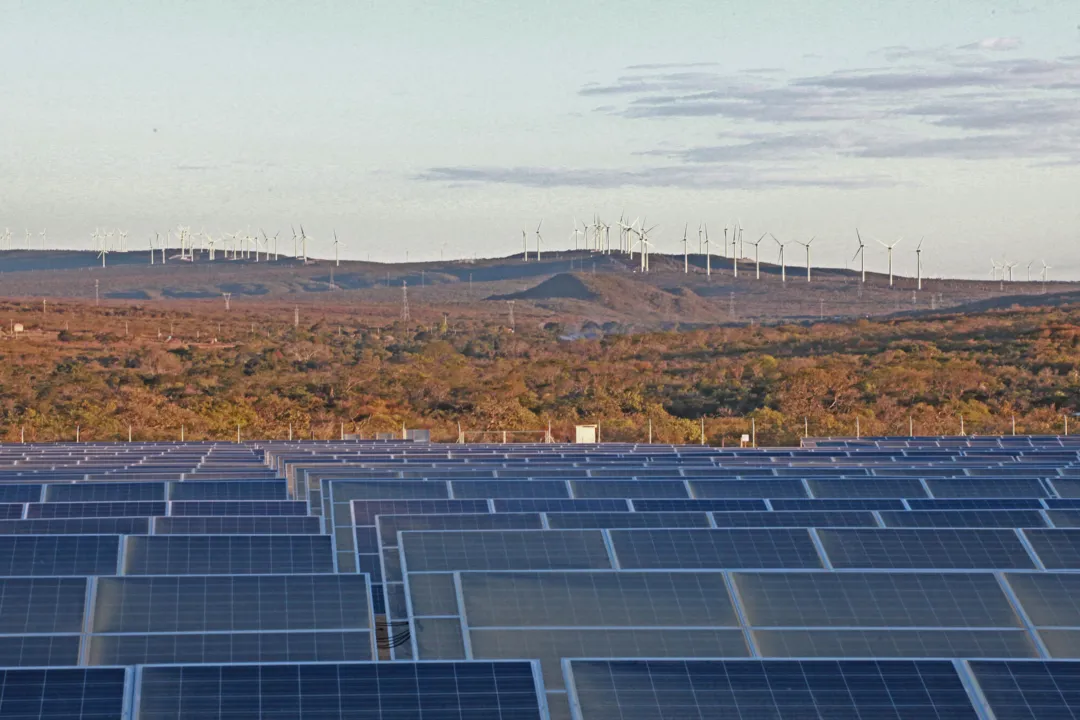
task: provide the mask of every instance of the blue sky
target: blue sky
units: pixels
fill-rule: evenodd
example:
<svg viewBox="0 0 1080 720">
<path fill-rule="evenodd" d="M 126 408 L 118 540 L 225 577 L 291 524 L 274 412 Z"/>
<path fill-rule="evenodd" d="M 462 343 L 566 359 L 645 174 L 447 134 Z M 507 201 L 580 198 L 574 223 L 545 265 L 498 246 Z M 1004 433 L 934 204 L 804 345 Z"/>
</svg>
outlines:
<svg viewBox="0 0 1080 720">
<path fill-rule="evenodd" d="M 1052 276 L 1080 278 L 1080 5 L 1062 0 L 751 0 L 480 2 L 228 2 L 0 1 L 0 226 L 20 240 L 26 227 L 66 247 L 90 247 L 94 227 L 124 229 L 138 248 L 147 236 L 183 224 L 215 234 L 259 227 L 288 236 L 290 224 L 304 223 L 317 254 L 329 255 L 332 229 L 347 243 L 343 256 L 384 261 L 519 252 L 521 228 L 543 218 L 547 247 L 567 246 L 573 217 L 648 216 L 660 250 L 678 252 L 683 223 L 743 224 L 748 236 L 770 231 L 784 239 L 816 237 L 815 260 L 843 267 L 855 251 L 854 227 L 880 239 L 908 238 L 897 249 L 897 270 L 912 271 L 916 239 L 925 234 L 924 265 L 929 275 L 986 276 L 991 256 L 1053 264 Z M 883 270 L 885 251 L 872 247 L 868 265 Z"/>
</svg>

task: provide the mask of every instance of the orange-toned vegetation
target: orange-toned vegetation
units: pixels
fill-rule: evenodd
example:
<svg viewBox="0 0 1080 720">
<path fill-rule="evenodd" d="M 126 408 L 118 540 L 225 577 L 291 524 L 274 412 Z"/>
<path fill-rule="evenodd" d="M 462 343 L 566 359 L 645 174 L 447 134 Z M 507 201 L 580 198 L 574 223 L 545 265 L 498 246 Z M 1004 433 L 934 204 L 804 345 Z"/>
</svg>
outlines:
<svg viewBox="0 0 1080 720">
<path fill-rule="evenodd" d="M 76 425 L 85 441 L 127 439 L 129 424 L 136 439 L 178 439 L 182 425 L 187 439 L 233 439 L 238 424 L 245 439 L 286 438 L 291 424 L 295 437 L 336 438 L 340 431 L 365 434 L 429 427 L 435 440 L 455 440 L 459 423 L 466 429 L 543 429 L 550 421 L 556 439 L 569 439 L 574 424 L 600 422 L 604 440 L 645 440 L 650 419 L 656 442 L 699 442 L 702 416 L 709 444 L 736 444 L 755 418 L 759 444 L 796 444 L 807 423 L 811 435 L 852 435 L 858 418 L 863 435 L 907 435 L 910 418 L 919 434 L 956 434 L 963 416 L 967 433 L 1008 433 L 1014 416 L 1018 432 L 1061 432 L 1064 414 L 1080 411 L 1080 308 L 1030 309 L 912 319 L 730 328 L 608 336 L 597 340 L 563 340 L 558 325 L 519 321 L 515 335 L 498 322 L 475 319 L 421 325 L 377 320 L 352 308 L 306 310 L 294 329 L 292 305 L 226 313 L 217 304 L 191 304 L 182 312 L 152 306 L 64 304 L 1 303 L 0 308 L 0 440 L 44 441 L 74 438 Z M 26 327 L 16 338 L 9 330 L 16 321 Z"/>
</svg>

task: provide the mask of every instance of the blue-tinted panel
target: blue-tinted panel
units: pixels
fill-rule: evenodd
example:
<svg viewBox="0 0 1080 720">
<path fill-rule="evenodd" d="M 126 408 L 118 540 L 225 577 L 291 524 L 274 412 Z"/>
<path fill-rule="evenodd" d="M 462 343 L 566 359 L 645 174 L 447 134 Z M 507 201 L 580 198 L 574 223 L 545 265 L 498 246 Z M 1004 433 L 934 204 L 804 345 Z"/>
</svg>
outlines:
<svg viewBox="0 0 1080 720">
<path fill-rule="evenodd" d="M 460 663 L 414 663 L 147 667 L 143 671 L 137 711 L 140 720 L 231 720 L 238 717 L 279 718 L 317 718 L 321 720 L 358 720 L 365 717 L 399 720 L 480 720 L 540 720 L 541 716 L 532 665 L 526 662 L 464 662 Z"/>
<path fill-rule="evenodd" d="M 452 482 L 453 496 L 459 499 L 482 498 L 568 498 L 569 494 L 566 482 L 561 480 L 498 480 L 468 481 L 463 480 Z"/>
<path fill-rule="evenodd" d="M 1064 661 L 1015 661 L 1007 662 L 973 661 L 969 664 L 988 704 L 998 720 L 1074 720 L 1080 716 L 1080 663 Z"/>
<path fill-rule="evenodd" d="M 1036 477 L 1029 478 L 977 478 L 931 479 L 926 481 L 935 497 L 954 498 L 1035 498 L 1046 497 L 1050 495 Z"/>
<path fill-rule="evenodd" d="M 111 575 L 117 572 L 119 539 L 117 535 L 48 535 L 38 536 L 10 535 L 0 537 L 0 576 L 76 576 Z"/>
<path fill-rule="evenodd" d="M 798 479 L 774 479 L 772 480 L 690 480 L 695 498 L 807 498 L 806 489 Z"/>
<path fill-rule="evenodd" d="M 0 484 L 0 503 L 15 503 L 36 502 L 41 499 L 41 486 L 29 484 Z"/>
<path fill-rule="evenodd" d="M 867 478 L 863 479 L 808 479 L 814 498 L 856 498 L 863 497 L 886 498 L 924 498 L 928 496 L 917 478 Z"/>
<path fill-rule="evenodd" d="M 1042 514 L 1034 510 L 964 510 L 962 511 L 922 511 L 882 512 L 881 516 L 886 526 L 891 527 L 993 528 L 1042 528 L 1047 526 Z"/>
<path fill-rule="evenodd" d="M 170 482 L 168 499 L 176 501 L 182 500 L 287 500 L 287 486 L 285 480 L 245 481 L 203 481 Z"/>
<path fill-rule="evenodd" d="M 627 511 L 630 507 L 625 499 L 535 499 L 524 498 L 520 499 L 494 499 L 496 512 L 610 512 Z"/>
<path fill-rule="evenodd" d="M 585 569 L 611 568 L 611 564 L 602 534 L 597 530 L 507 530 L 466 532 L 449 531 L 431 532 L 406 532 L 401 534 L 401 545 L 409 572 L 482 570 Z"/>
<path fill-rule="evenodd" d="M 193 535 L 197 534 L 214 535 L 271 535 L 318 534 L 322 532 L 320 518 L 315 516 L 184 516 L 155 518 L 153 530 L 155 535 Z"/>
<path fill-rule="evenodd" d="M 121 668 L 98 668 L 90 669 L 59 668 L 44 670 L 0 670 L 0 717 L 21 720 L 115 720 L 123 717 L 126 671 Z"/>
<path fill-rule="evenodd" d="M 921 529 L 820 529 L 817 534 L 834 568 L 877 569 L 1034 569 L 1034 564 L 1017 535 L 1012 530 L 980 529 L 925 528 Z"/>
<path fill-rule="evenodd" d="M 483 514 L 429 515 L 382 515 L 377 518 L 378 533 L 362 533 L 366 529 L 357 527 L 357 549 L 362 552 L 377 552 L 379 543 L 386 547 L 396 547 L 398 543 L 398 533 L 402 531 L 445 530 L 491 530 L 540 529 L 542 526 L 540 513 L 489 513 Z"/>
<path fill-rule="evenodd" d="M 59 666 L 75 666 L 79 664 L 80 635 L 63 635 L 0 636 L 0 667 L 36 667 Z"/>
<path fill-rule="evenodd" d="M 1080 569 L 1080 529 L 1065 529 L 1043 530 L 1034 529 L 1024 531 L 1034 549 L 1046 568 L 1050 570 L 1071 570 Z"/>
<path fill-rule="evenodd" d="M 132 502 L 78 502 L 66 503 L 54 502 L 29 504 L 27 512 L 27 518 L 83 518 L 106 517 L 152 517 L 166 514 L 166 502 L 134 501 Z"/>
<path fill-rule="evenodd" d="M 879 661 L 635 660 L 570 660 L 573 689 L 583 720 L 684 720 L 690 718 L 729 718 L 741 720 L 868 719 L 915 720 L 974 719 L 979 718 L 951 661 Z"/>
<path fill-rule="evenodd" d="M 654 569 L 821 568 L 821 560 L 807 531 L 794 529 L 653 529 L 649 530 L 612 530 L 610 534 L 620 569 Z"/>
<path fill-rule="evenodd" d="M 710 527 L 708 516 L 705 512 L 620 512 L 614 513 L 548 513 L 548 526 L 553 529 L 588 528 L 651 528 Z"/>
<path fill-rule="evenodd" d="M 214 535 L 158 535 L 128 537 L 124 562 L 124 575 L 293 574 L 334 573 L 331 537 L 323 535 L 264 535 L 258 536 Z"/>
<path fill-rule="evenodd" d="M 86 579 L 80 578 L 0 578 L 0 634 L 75 633 L 81 632 L 86 601 Z"/>
<path fill-rule="evenodd" d="M 240 515 L 269 516 L 282 515 L 307 515 L 307 503 L 300 501 L 293 501 L 283 500 L 281 501 L 179 501 L 170 503 L 170 514 L 176 516 L 207 516 Z"/>
<path fill-rule="evenodd" d="M 89 654 L 89 665 L 181 664 L 192 663 L 305 662 L 339 662 L 372 660 L 372 646 L 370 633 L 366 631 L 347 632 L 256 632 L 252 633 L 92 635 Z"/>
<path fill-rule="evenodd" d="M 82 482 L 69 484 L 47 484 L 45 498 L 46 502 L 115 502 L 138 501 L 165 501 L 165 482 Z"/>
<path fill-rule="evenodd" d="M 913 510 L 1004 510 L 1025 509 L 1038 510 L 1044 507 L 1038 498 L 936 498 L 934 499 L 912 499 L 908 500 L 909 507 Z"/>
<path fill-rule="evenodd" d="M 771 504 L 773 509 L 779 511 L 846 511 L 869 510 L 906 510 L 903 500 L 895 498 L 826 498 L 824 499 L 772 499 Z"/>
<path fill-rule="evenodd" d="M 763 500 L 734 498 L 736 499 L 689 499 L 685 500 L 673 499 L 634 499 L 633 504 L 635 511 L 644 512 L 676 512 L 697 511 L 742 512 L 762 511 L 767 509 Z"/>
<path fill-rule="evenodd" d="M 487 500 L 473 499 L 471 500 L 357 500 L 350 503 L 356 526 L 374 526 L 377 515 L 477 513 L 490 512 Z"/>
<path fill-rule="evenodd" d="M 878 523 L 871 512 L 861 511 L 836 511 L 798 512 L 775 511 L 771 512 L 745 512 L 741 513 L 717 512 L 712 513 L 716 527 L 724 528 L 729 527 L 877 527 Z"/>
<path fill-rule="evenodd" d="M 0 520 L 0 535 L 34 535 L 59 534 L 76 535 L 109 534 L 145 534 L 149 532 L 150 519 L 140 517 L 101 517 L 99 518 L 73 518 L 10 520 Z"/>
<path fill-rule="evenodd" d="M 629 480 L 623 481 L 607 480 L 572 481 L 574 497 L 584 498 L 689 498 L 685 483 L 677 480 Z"/>
</svg>

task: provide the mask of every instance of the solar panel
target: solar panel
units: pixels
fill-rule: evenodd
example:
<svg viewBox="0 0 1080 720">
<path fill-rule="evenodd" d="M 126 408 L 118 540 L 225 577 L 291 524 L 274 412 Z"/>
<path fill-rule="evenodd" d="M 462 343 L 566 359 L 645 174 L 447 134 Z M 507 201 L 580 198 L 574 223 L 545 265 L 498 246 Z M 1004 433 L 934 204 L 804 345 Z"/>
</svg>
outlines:
<svg viewBox="0 0 1080 720">
<path fill-rule="evenodd" d="M 1007 662 L 972 661 L 969 665 L 990 708 L 998 720 L 1073 720 L 1080 716 L 1080 663 L 1068 662 L 1015 661 Z"/>
<path fill-rule="evenodd" d="M 515 498 L 517 499 L 494 499 L 494 505 L 496 512 L 510 512 L 514 513 L 529 512 L 613 512 L 626 511 L 631 509 L 626 499 L 583 498 L 573 499 Z M 652 502 L 665 502 L 663 501 L 648 501 Z"/>
<path fill-rule="evenodd" d="M 97 635 L 91 637 L 88 655 L 90 665 L 183 664 L 269 662 L 337 662 L 372 660 L 371 634 L 366 631 L 341 632 L 325 631 L 321 632 L 279 632 L 148 634 Z"/>
<path fill-rule="evenodd" d="M 814 498 L 925 498 L 927 495 L 919 479 L 913 478 L 836 479 L 811 478 L 807 480 Z"/>
<path fill-rule="evenodd" d="M 503 480 L 464 480 L 450 482 L 454 498 L 569 498 L 569 492 L 566 481 L 561 480 L 537 480 L 525 481 Z"/>
<path fill-rule="evenodd" d="M 1080 529 L 1060 529 L 1048 530 L 1030 529 L 1023 532 L 1045 567 L 1050 570 L 1069 570 L 1080 569 Z"/>
<path fill-rule="evenodd" d="M 809 527 L 878 527 L 878 523 L 872 512 L 862 511 L 827 511 L 809 512 L 766 511 L 762 512 L 711 512 L 715 525 L 720 528 L 753 527 L 792 527 L 796 528 Z"/>
<path fill-rule="evenodd" d="M 61 635 L 0 636 L 0 667 L 29 667 L 72 666 L 79 665 L 80 635 Z"/>
<path fill-rule="evenodd" d="M 812 512 L 831 511 L 886 510 L 906 510 L 903 499 L 891 498 L 826 498 L 824 499 L 774 499 L 769 502 L 773 510 L 782 511 L 807 511 Z"/>
<path fill-rule="evenodd" d="M 761 627 L 944 627 L 1013 628 L 1022 626 L 1020 620 L 992 574 L 872 573 L 754 573 L 738 572 L 731 575 L 742 601 L 745 614 L 750 625 Z"/>
<path fill-rule="evenodd" d="M 194 500 L 287 500 L 287 487 L 285 480 L 246 480 L 244 481 L 193 481 L 168 483 L 168 499 L 173 501 Z"/>
<path fill-rule="evenodd" d="M 541 720 L 539 700 L 531 662 L 322 664 L 308 665 L 250 665 L 147 667 L 142 671 L 137 710 L 139 720 L 226 720 L 239 716 L 266 718 L 318 718 L 322 720 L 347 720 L 368 715 L 390 719 L 459 720 L 470 718 L 489 720 Z"/>
<path fill-rule="evenodd" d="M 1050 494 L 1037 478 L 967 478 L 945 479 L 928 479 L 927 483 L 934 497 L 961 498 L 1034 498 L 1049 497 Z"/>
<path fill-rule="evenodd" d="M 12 535 L 0 537 L 0 576 L 79 576 L 115 574 L 118 566 L 119 538 L 114 535 L 46 535 L 40 536 Z"/>
<path fill-rule="evenodd" d="M 470 627 L 737 627 L 739 623 L 722 573 L 686 572 L 470 572 L 461 574 L 462 595 Z"/>
<path fill-rule="evenodd" d="M 784 658 L 929 658 L 934 657 L 1035 658 L 1040 656 L 1031 634 L 1023 630 L 913 629 L 804 629 L 791 628 L 779 630 L 755 630 L 752 634 L 759 652 L 763 657 Z"/>
<path fill-rule="evenodd" d="M 0 717 L 22 720 L 115 720 L 123 716 L 127 672 L 122 668 L 55 668 L 51 669 L 0 669 Z"/>
<path fill-rule="evenodd" d="M 234 515 L 273 516 L 280 515 L 307 515 L 307 506 L 305 502 L 284 500 L 275 501 L 269 500 L 237 501 L 226 500 L 222 501 L 177 501 L 169 503 L 169 514 L 176 516 L 211 516 Z"/>
<path fill-rule="evenodd" d="M 166 514 L 166 503 L 153 501 L 117 502 L 60 502 L 32 503 L 27 506 L 26 518 L 94 518 L 117 517 L 152 517 Z M 3 508 L 11 506 L 0 506 L 0 512 Z"/>
<path fill-rule="evenodd" d="M 763 511 L 768 509 L 763 500 L 742 498 L 728 499 L 718 499 L 633 499 L 633 510 L 640 512 L 675 512 L 698 511 L 734 512 L 742 512 Z"/>
<path fill-rule="evenodd" d="M 769 498 L 773 499 L 788 498 L 808 498 L 805 487 L 800 480 L 778 479 L 767 480 L 690 480 L 694 498 Z"/>
<path fill-rule="evenodd" d="M 920 511 L 914 510 L 902 512 L 885 512 L 879 513 L 887 527 L 990 528 L 1042 528 L 1047 526 L 1044 517 L 1037 510 L 972 510 L 940 511 L 936 510 Z"/>
<path fill-rule="evenodd" d="M 139 501 L 165 501 L 165 483 L 121 482 L 84 482 L 82 483 L 56 483 L 46 485 L 45 502 L 116 502 Z M 33 502 L 39 499 L 33 497 Z"/>
<path fill-rule="evenodd" d="M 649 529 L 645 530 L 611 530 L 610 535 L 619 568 L 627 569 L 651 569 L 822 568 L 821 559 L 810 536 L 805 530 L 790 529 Z"/>
<path fill-rule="evenodd" d="M 1016 533 L 1010 530 L 988 529 L 919 529 L 821 529 L 816 532 L 833 568 L 887 569 L 1033 569 L 1035 565 Z"/>
<path fill-rule="evenodd" d="M 50 634 L 77 633 L 82 631 L 87 583 L 84 578 L 0 578 L 0 634 Z"/>
<path fill-rule="evenodd" d="M 0 520 L 0 535 L 39 535 L 58 534 L 81 535 L 114 534 L 146 534 L 150 528 L 149 518 L 124 517 L 114 518 L 104 517 L 102 518 L 72 518 L 52 519 Z"/>
<path fill-rule="evenodd" d="M 430 515 L 382 515 L 377 518 L 378 532 L 378 542 L 372 545 L 364 544 L 358 531 L 357 548 L 362 552 L 377 551 L 379 542 L 385 547 L 398 547 L 398 532 L 420 530 L 487 530 L 538 529 L 542 528 L 541 516 L 537 513 L 488 513 L 482 514 Z"/>
<path fill-rule="evenodd" d="M 94 633 L 127 633 L 222 632 L 284 630 L 342 630 L 365 629 L 369 627 L 369 595 L 365 577 L 356 575 L 221 576 L 102 577 L 98 579 L 92 629 Z"/>
<path fill-rule="evenodd" d="M 681 720 L 685 718 L 781 719 L 796 718 L 888 718 L 908 720 L 978 718 L 962 681 L 951 661 L 875 661 L 643 660 L 567 660 L 567 675 L 573 677 L 572 702 L 579 709 L 582 720 L 649 718 L 657 720 Z"/>
<path fill-rule="evenodd" d="M 947 498 L 923 499 L 910 499 L 906 501 L 912 510 L 1000 510 L 1023 509 L 1038 510 L 1043 508 L 1043 504 L 1037 497 L 1029 498 Z"/>
<path fill-rule="evenodd" d="M 644 499 L 685 498 L 689 497 L 686 485 L 682 480 L 630 480 L 626 481 L 606 480 L 594 480 L 590 481 L 571 481 L 574 498 L 640 498 Z"/>
<path fill-rule="evenodd" d="M 582 569 L 611 568 L 611 562 L 603 536 L 600 531 L 576 530 L 535 531 L 531 530 L 508 530 L 504 531 L 480 531 L 402 532 L 401 537 L 402 554 L 410 572 L 463 570 L 552 569 Z"/>
<path fill-rule="evenodd" d="M 0 503 L 17 503 L 36 502 L 41 500 L 42 486 L 34 484 L 8 484 L 0 483 Z"/>
<path fill-rule="evenodd" d="M 158 535 L 193 535 L 197 534 L 216 535 L 257 535 L 278 534 L 282 535 L 319 534 L 323 531 L 320 518 L 313 516 L 216 516 L 212 517 L 192 516 L 164 517 L 155 518 L 153 524 L 153 534 Z M 146 534 L 146 532 L 132 532 L 128 534 Z"/>
<path fill-rule="evenodd" d="M 548 527 L 552 529 L 591 528 L 670 528 L 693 527 L 703 528 L 710 527 L 709 516 L 704 512 L 618 512 L 614 513 L 549 513 L 547 517 Z"/>
<path fill-rule="evenodd" d="M 335 572 L 331 537 L 322 535 L 268 535 L 254 536 L 232 535 L 162 535 L 158 536 L 131 536 L 126 539 L 123 575 L 297 574 L 326 573 Z"/>
<path fill-rule="evenodd" d="M 1034 625 L 1039 626 L 1080 627 L 1080 575 L 1053 573 L 1010 573 L 1005 577 L 1023 609 Z"/>
</svg>

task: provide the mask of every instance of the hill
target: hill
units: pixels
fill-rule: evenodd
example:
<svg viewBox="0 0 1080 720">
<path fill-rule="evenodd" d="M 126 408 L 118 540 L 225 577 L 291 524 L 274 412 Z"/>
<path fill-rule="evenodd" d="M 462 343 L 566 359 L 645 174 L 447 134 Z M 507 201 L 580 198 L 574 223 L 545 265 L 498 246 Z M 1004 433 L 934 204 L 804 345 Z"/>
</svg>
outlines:
<svg viewBox="0 0 1080 720">
<path fill-rule="evenodd" d="M 516 256 L 476 260 L 396 264 L 321 260 L 305 263 L 295 258 L 214 257 L 197 252 L 192 263 L 173 259 L 151 265 L 147 252 L 109 253 L 104 269 L 94 252 L 0 251 L 0 298 L 96 299 L 119 302 L 152 302 L 176 309 L 191 301 L 220 299 L 228 292 L 237 306 L 308 302 L 366 306 L 378 316 L 399 314 L 403 287 L 407 287 L 413 311 L 494 318 L 506 314 L 505 300 L 514 300 L 518 316 L 573 325 L 614 322 L 641 329 L 748 322 L 812 321 L 826 318 L 869 317 L 961 307 L 982 308 L 1049 302 L 1051 296 L 1080 292 L 1080 283 L 999 282 L 924 278 L 922 290 L 912 278 L 896 277 L 891 286 L 886 275 L 868 273 L 864 284 L 855 271 L 814 267 L 810 283 L 802 270 L 788 266 L 785 278 L 778 265 L 741 260 L 737 276 L 731 260 L 713 256 L 708 273 L 705 256 L 691 256 L 685 273 L 682 256 L 652 255 L 648 274 L 640 271 L 640 258 L 582 251 L 547 253 L 541 261 Z"/>
</svg>

